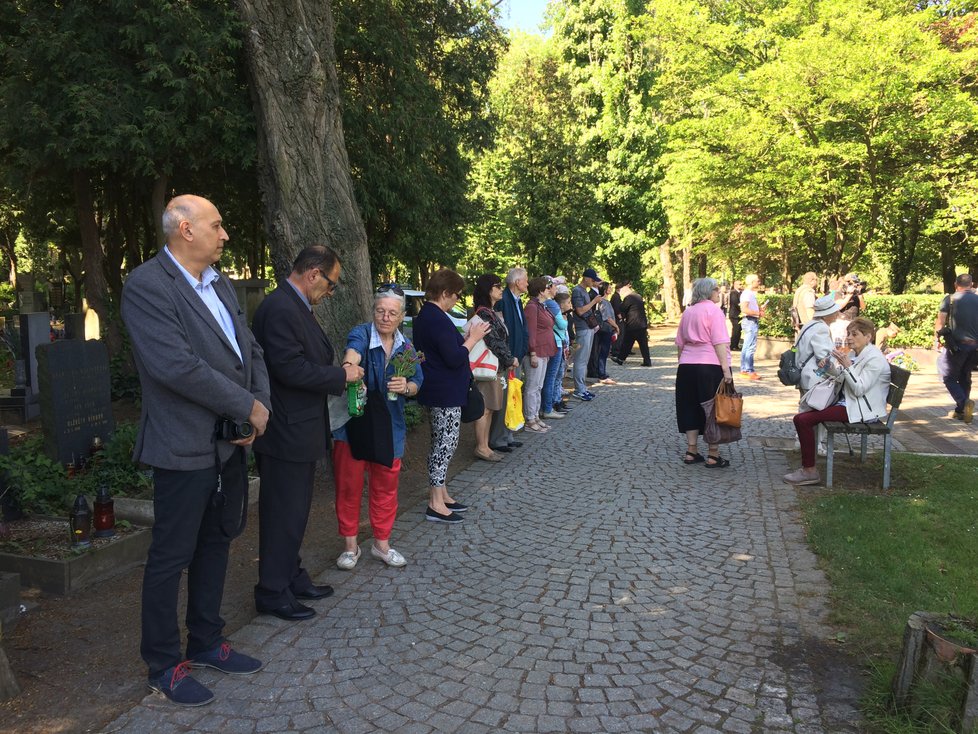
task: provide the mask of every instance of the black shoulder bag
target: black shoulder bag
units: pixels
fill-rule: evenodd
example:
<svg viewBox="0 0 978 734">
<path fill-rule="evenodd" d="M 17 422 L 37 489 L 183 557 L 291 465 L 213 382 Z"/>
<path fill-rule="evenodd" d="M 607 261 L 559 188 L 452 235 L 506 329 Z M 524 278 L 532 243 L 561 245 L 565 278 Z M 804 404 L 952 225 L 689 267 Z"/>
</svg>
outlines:
<svg viewBox="0 0 978 734">
<path fill-rule="evenodd" d="M 358 417 L 351 417 L 345 426 L 352 455 L 355 459 L 392 467 L 394 459 L 393 427 L 385 393 L 368 385 L 368 392 L 363 415 Z M 369 372 L 369 368 L 365 373 L 365 380 Z"/>
</svg>

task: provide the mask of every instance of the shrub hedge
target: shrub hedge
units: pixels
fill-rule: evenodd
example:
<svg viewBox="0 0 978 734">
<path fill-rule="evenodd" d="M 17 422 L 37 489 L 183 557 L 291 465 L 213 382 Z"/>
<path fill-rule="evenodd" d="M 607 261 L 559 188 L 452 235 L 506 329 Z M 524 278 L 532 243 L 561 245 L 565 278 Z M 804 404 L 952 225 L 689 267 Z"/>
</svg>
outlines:
<svg viewBox="0 0 978 734">
<path fill-rule="evenodd" d="M 944 296 L 939 294 L 919 295 L 871 295 L 866 296 L 866 307 L 863 315 L 871 320 L 879 327 L 884 327 L 893 322 L 902 330 L 889 343 L 891 347 L 932 347 L 934 324 L 940 303 Z M 760 335 L 777 338 L 793 338 L 790 314 L 792 295 L 770 294 L 761 297 L 766 306 L 766 313 L 760 324 Z"/>
</svg>

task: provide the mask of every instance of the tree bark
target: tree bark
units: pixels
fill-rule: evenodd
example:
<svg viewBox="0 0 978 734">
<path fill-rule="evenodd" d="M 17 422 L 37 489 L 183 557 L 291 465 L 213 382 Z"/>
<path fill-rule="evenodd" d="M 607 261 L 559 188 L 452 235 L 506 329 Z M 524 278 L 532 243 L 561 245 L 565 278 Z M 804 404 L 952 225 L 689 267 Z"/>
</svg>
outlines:
<svg viewBox="0 0 978 734">
<path fill-rule="evenodd" d="M 153 244 L 153 252 L 157 249 L 162 249 L 165 239 L 162 227 L 162 216 L 165 206 L 168 187 L 168 177 L 160 173 L 154 180 L 151 195 L 151 207 L 156 241 Z"/>
<path fill-rule="evenodd" d="M 111 356 L 119 353 L 122 343 L 118 319 L 113 319 L 110 309 L 107 283 L 104 272 L 104 253 L 102 248 L 96 216 L 94 194 L 89 173 L 79 169 L 73 173 L 73 182 L 75 205 L 82 245 L 84 274 L 83 282 L 85 295 L 89 306 L 97 313 L 106 346 Z"/>
<path fill-rule="evenodd" d="M 335 344 L 342 344 L 350 327 L 366 319 L 370 309 L 371 280 L 366 233 L 355 198 L 343 133 L 338 82 L 335 69 L 334 24 L 329 0 L 238 0 L 237 7 L 246 27 L 246 53 L 258 131 L 259 179 L 273 269 L 279 279 L 289 274 L 295 256 L 304 246 L 326 244 L 339 253 L 343 265 L 341 298 L 325 299 L 318 312 Z"/>
<path fill-rule="evenodd" d="M 663 284 L 662 289 L 663 302 L 667 318 L 671 320 L 678 320 L 680 316 L 680 308 L 671 254 L 672 239 L 669 238 L 659 246 L 659 253 Z"/>
</svg>

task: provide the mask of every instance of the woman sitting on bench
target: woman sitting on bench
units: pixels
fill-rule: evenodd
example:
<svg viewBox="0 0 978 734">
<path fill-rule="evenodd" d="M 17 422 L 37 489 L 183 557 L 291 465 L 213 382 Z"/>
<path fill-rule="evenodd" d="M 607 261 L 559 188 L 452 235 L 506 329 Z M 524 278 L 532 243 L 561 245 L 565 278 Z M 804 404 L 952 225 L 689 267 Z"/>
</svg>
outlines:
<svg viewBox="0 0 978 734">
<path fill-rule="evenodd" d="M 841 397 L 835 404 L 823 410 L 809 410 L 798 413 L 793 420 L 801 447 L 802 468 L 784 476 L 784 482 L 795 485 L 813 485 L 822 482 L 815 466 L 816 453 L 815 428 L 818 424 L 835 421 L 872 423 L 887 415 L 886 403 L 890 381 L 889 363 L 873 342 L 877 330 L 872 321 L 858 316 L 847 325 L 846 346 L 853 350 L 835 349 L 828 358 L 819 361 L 819 369 L 826 369 L 826 374 L 842 385 Z"/>
</svg>

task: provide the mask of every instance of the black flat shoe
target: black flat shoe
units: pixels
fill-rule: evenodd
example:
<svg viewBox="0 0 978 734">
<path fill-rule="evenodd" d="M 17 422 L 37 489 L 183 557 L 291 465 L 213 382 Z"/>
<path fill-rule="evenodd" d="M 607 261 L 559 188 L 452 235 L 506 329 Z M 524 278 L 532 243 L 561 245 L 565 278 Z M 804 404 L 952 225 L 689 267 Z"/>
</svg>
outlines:
<svg viewBox="0 0 978 734">
<path fill-rule="evenodd" d="M 259 613 L 275 616 L 286 621 L 297 621 L 309 619 L 317 615 L 315 610 L 296 601 L 290 603 L 274 609 L 257 607 Z"/>
<path fill-rule="evenodd" d="M 334 591 L 333 587 L 329 585 L 314 585 L 300 592 L 294 592 L 294 596 L 301 599 L 315 600 L 318 599 L 326 598 L 333 595 Z"/>
<path fill-rule="evenodd" d="M 683 460 L 683 463 L 689 465 L 697 463 L 701 463 L 705 461 L 704 457 L 698 453 L 687 451 Z"/>
<path fill-rule="evenodd" d="M 620 366 L 624 364 L 623 360 L 616 357 L 611 357 L 612 361 L 616 364 Z"/>
<path fill-rule="evenodd" d="M 451 524 L 455 524 L 463 522 L 464 518 L 455 512 L 451 512 L 447 515 L 443 515 L 429 507 L 424 514 L 427 521 L 437 522 Z"/>
<path fill-rule="evenodd" d="M 457 502 L 451 503 L 446 503 L 446 507 L 450 510 L 455 513 L 459 513 L 466 512 L 469 508 L 468 506 Z"/>
<path fill-rule="evenodd" d="M 724 468 L 729 466 L 730 464 L 729 460 L 723 458 L 719 456 L 707 456 L 706 464 L 705 462 L 704 465 L 707 468 Z M 715 463 L 709 463 L 711 459 Z"/>
<path fill-rule="evenodd" d="M 503 447 L 491 447 L 492 450 L 497 452 L 506 453 L 512 452 L 512 447 L 511 449 L 508 445 Z"/>
<path fill-rule="evenodd" d="M 508 443 L 508 447 L 512 449 L 513 448 L 518 448 L 523 446 L 523 442 L 519 441 L 513 441 Z"/>
</svg>

